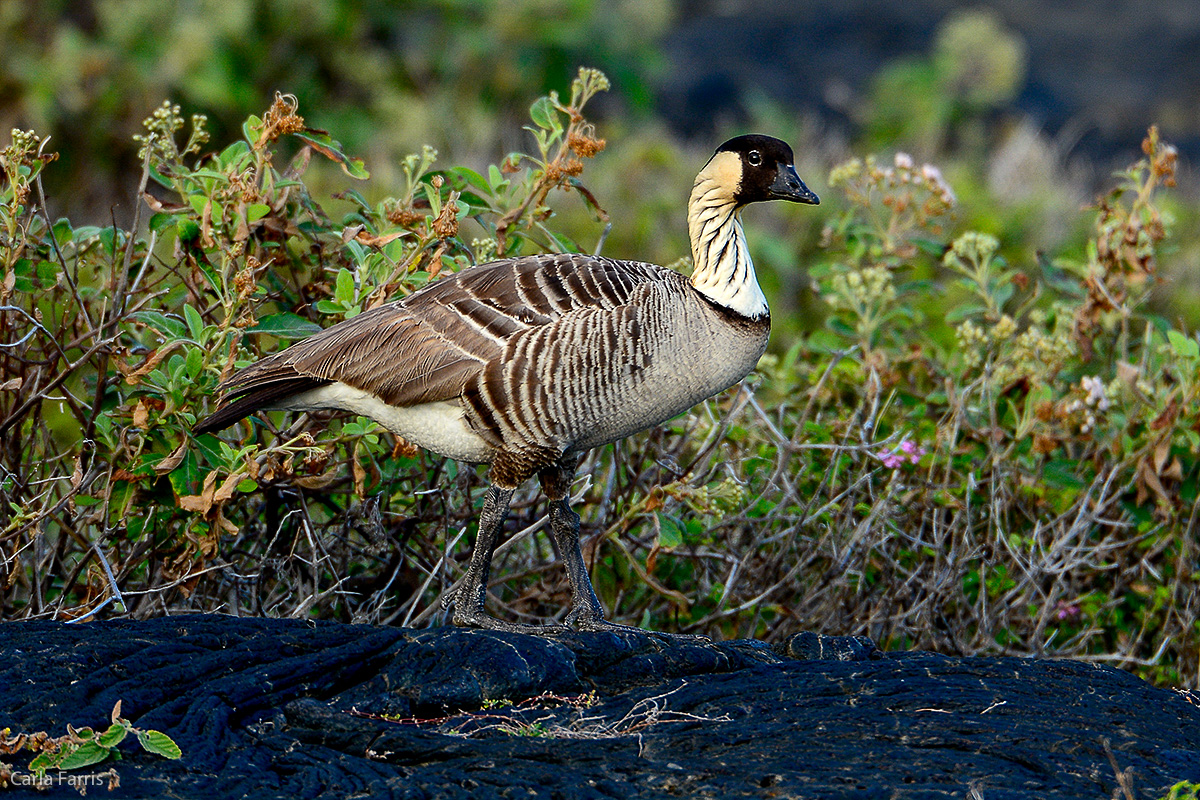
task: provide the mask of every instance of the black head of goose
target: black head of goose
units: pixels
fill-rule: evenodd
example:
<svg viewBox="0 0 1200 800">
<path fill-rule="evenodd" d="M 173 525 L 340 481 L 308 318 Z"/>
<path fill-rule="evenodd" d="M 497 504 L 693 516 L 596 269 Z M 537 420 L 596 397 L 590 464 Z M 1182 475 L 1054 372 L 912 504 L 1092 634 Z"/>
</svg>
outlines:
<svg viewBox="0 0 1200 800">
<path fill-rule="evenodd" d="M 405 439 L 449 458 L 490 465 L 487 491 L 469 568 L 453 599 L 455 624 L 522 632 L 553 633 L 566 629 L 560 625 L 530 626 L 496 619 L 484 613 L 489 569 L 514 489 L 536 474 L 549 501 L 550 530 L 566 568 L 573 598 L 566 625 L 583 631 L 624 628 L 606 620 L 578 545 L 579 517 L 569 507 L 568 490 L 581 455 L 589 449 L 657 425 L 744 378 L 765 350 L 771 322 L 746 245 L 739 215 L 746 204 L 774 199 L 813 204 L 820 202 L 796 175 L 790 146 L 767 135 L 745 135 L 722 144 L 697 177 L 687 209 L 694 267 L 691 278 L 657 265 L 577 254 L 540 255 L 506 259 L 470 268 L 438 280 L 402 300 L 362 313 L 242 369 L 222 385 L 222 405 L 193 428 L 196 434 L 216 431 L 262 409 L 341 410 L 369 417 Z"/>
</svg>

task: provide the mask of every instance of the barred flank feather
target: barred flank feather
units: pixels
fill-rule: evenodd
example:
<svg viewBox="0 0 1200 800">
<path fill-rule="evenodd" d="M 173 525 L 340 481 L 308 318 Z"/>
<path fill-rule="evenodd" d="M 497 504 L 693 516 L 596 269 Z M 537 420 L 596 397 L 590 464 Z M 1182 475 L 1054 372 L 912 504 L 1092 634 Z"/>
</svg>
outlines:
<svg viewBox="0 0 1200 800">
<path fill-rule="evenodd" d="M 748 324 L 729 321 L 729 313 L 701 300 L 683 275 L 654 265 L 578 255 L 544 255 L 495 262 L 452 275 L 403 300 L 365 312 L 243 369 L 222 386 L 228 404 L 195 427 L 197 434 L 218 429 L 262 408 L 343 407 L 301 392 L 337 383 L 360 390 L 395 408 L 406 408 L 447 400 L 462 407 L 469 429 L 487 445 L 482 460 L 490 462 L 502 451 L 541 453 L 503 483 L 516 485 L 563 455 L 613 441 L 668 419 L 745 376 L 766 347 L 769 317 Z M 425 436 L 401 429 L 395 432 L 420 443 Z"/>
</svg>

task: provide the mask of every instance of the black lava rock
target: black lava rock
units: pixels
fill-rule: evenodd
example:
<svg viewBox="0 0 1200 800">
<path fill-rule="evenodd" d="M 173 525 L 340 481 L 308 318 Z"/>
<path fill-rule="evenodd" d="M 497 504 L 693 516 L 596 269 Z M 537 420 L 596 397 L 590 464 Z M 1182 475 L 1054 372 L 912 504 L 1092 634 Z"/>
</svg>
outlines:
<svg viewBox="0 0 1200 800">
<path fill-rule="evenodd" d="M 140 728 L 164 730 L 181 746 L 184 758 L 172 762 L 122 743 L 123 760 L 109 763 L 121 778 L 111 797 L 298 798 L 337 796 L 412 798 L 649 798 L 653 797 L 904 798 L 1021 798 L 1109 798 L 1118 787 L 1118 769 L 1140 798 L 1158 798 L 1179 780 L 1200 781 L 1200 710 L 1184 694 L 1161 690 L 1116 669 L 1077 662 L 997 658 L 955 658 L 919 653 L 881 655 L 867 640 L 800 635 L 777 647 L 749 641 L 711 643 L 637 634 L 573 634 L 550 638 L 457 629 L 415 630 L 296 621 L 199 616 L 70 625 L 38 621 L 0 625 L 0 727 L 62 735 L 67 725 L 103 727 L 119 698 L 123 715 Z M 29 753 L 0 757 L 21 773 Z"/>
</svg>

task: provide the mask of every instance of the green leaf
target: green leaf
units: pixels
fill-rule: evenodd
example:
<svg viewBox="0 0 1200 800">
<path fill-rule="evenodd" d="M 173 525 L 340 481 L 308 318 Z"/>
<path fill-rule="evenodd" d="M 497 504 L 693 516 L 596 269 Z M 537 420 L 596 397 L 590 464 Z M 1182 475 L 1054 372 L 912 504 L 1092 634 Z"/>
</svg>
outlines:
<svg viewBox="0 0 1200 800">
<path fill-rule="evenodd" d="M 252 223 L 261 219 L 267 215 L 272 210 L 269 205 L 261 203 L 252 203 L 246 207 L 246 215 L 247 221 Z"/>
<path fill-rule="evenodd" d="M 99 237 L 102 246 L 109 258 L 115 257 L 116 250 L 118 242 L 117 230 L 111 226 L 100 230 Z"/>
<path fill-rule="evenodd" d="M 1012 296 L 1015 290 L 1014 284 L 1010 283 L 1006 283 L 995 288 L 994 295 L 994 300 L 998 308 L 1002 308 Z"/>
<path fill-rule="evenodd" d="M 188 353 L 186 359 L 186 368 L 187 374 L 190 379 L 195 380 L 203 369 L 204 363 L 204 358 L 203 351 L 199 348 L 191 348 Z"/>
<path fill-rule="evenodd" d="M 524 125 L 523 129 L 533 134 L 534 138 L 538 145 L 538 151 L 543 154 L 547 154 L 552 136 L 546 131 L 539 128 Z M 540 171 L 536 174 L 542 174 Z"/>
<path fill-rule="evenodd" d="M 190 173 L 190 177 L 195 178 L 203 178 L 215 181 L 221 184 L 228 184 L 230 179 L 226 173 L 218 170 L 204 169 L 195 169 Z"/>
<path fill-rule="evenodd" d="M 460 219 L 465 216 L 469 216 L 492 210 L 492 205 L 487 199 L 474 192 L 464 190 L 459 193 L 458 203 L 460 207 L 459 216 Z"/>
<path fill-rule="evenodd" d="M 556 136 L 561 134 L 563 129 L 556 110 L 549 97 L 542 97 L 533 103 L 530 109 L 530 116 L 533 122 L 539 127 L 553 132 Z"/>
<path fill-rule="evenodd" d="M 1046 284 L 1057 292 L 1067 297 L 1081 298 L 1085 295 L 1085 290 L 1078 279 L 1074 278 L 1065 270 L 1071 266 L 1066 260 L 1051 261 L 1045 255 L 1039 254 L 1038 261 L 1043 280 Z"/>
<path fill-rule="evenodd" d="M 77 245 L 81 245 L 94 237 L 99 237 L 100 228 L 96 226 L 86 225 L 75 228 L 73 234 L 73 238 Z"/>
<path fill-rule="evenodd" d="M 74 234 L 70 220 L 64 217 L 57 220 L 52 227 L 52 232 L 55 240 L 61 244 L 72 240 Z"/>
<path fill-rule="evenodd" d="M 1054 488 L 1075 490 L 1083 488 L 1086 484 L 1077 474 L 1080 466 L 1077 462 L 1065 459 L 1056 459 L 1046 463 L 1043 469 L 1042 478 L 1045 483 Z"/>
<path fill-rule="evenodd" d="M 341 197 L 358 205 L 364 211 L 370 212 L 371 206 L 360 192 L 352 188 L 341 192 Z"/>
<path fill-rule="evenodd" d="M 488 178 L 491 190 L 494 192 L 502 191 L 508 187 L 509 181 L 505 179 L 502 172 L 496 165 L 493 164 L 488 166 Z"/>
<path fill-rule="evenodd" d="M 19 259 L 14 266 L 15 280 L 14 285 L 17 291 L 27 293 L 34 291 L 34 282 L 28 277 L 32 272 L 32 262 L 28 259 Z"/>
<path fill-rule="evenodd" d="M 187 330 L 183 323 L 177 320 L 167 317 L 161 313 L 153 311 L 140 311 L 131 315 L 135 320 L 144 324 L 170 339 L 180 339 L 186 336 Z"/>
<path fill-rule="evenodd" d="M 391 241 L 384 245 L 381 252 L 387 258 L 397 262 L 403 260 L 406 255 L 406 237 L 399 237 Z"/>
<path fill-rule="evenodd" d="M 177 222 L 176 228 L 178 237 L 180 242 L 186 244 L 190 244 L 194 243 L 200 238 L 201 230 L 199 225 L 195 220 L 189 219 L 182 219 Z"/>
<path fill-rule="evenodd" d="M 1167 337 L 1172 348 L 1176 355 L 1183 358 L 1194 359 L 1200 357 L 1200 342 L 1193 338 L 1188 337 L 1176 330 L 1168 330 Z"/>
<path fill-rule="evenodd" d="M 488 181 L 481 174 L 467 167 L 455 167 L 447 172 L 447 175 L 461 179 L 461 185 L 455 185 L 454 188 L 461 189 L 470 186 L 484 193 L 490 193 L 491 187 Z"/>
<path fill-rule="evenodd" d="M 320 326 L 292 312 L 284 312 L 260 318 L 255 326 L 246 329 L 245 333 L 263 333 L 286 339 L 299 339 L 312 335 L 322 330 Z"/>
<path fill-rule="evenodd" d="M 203 477 L 200 471 L 194 451 L 189 449 L 184 455 L 183 459 L 177 467 L 168 474 L 169 480 L 177 496 L 184 496 L 194 494 L 198 491 Z"/>
<path fill-rule="evenodd" d="M 681 546 L 684 540 L 684 533 L 685 529 L 682 523 L 677 519 L 668 515 L 658 514 L 659 528 L 659 546 L 664 549 L 672 549 Z"/>
<path fill-rule="evenodd" d="M 854 338 L 856 335 L 856 330 L 841 319 L 836 317 L 829 317 L 826 322 L 826 326 L 831 330 L 847 338 Z"/>
<path fill-rule="evenodd" d="M 346 248 L 351 252 L 354 263 L 360 265 L 365 262 L 369 254 L 368 250 L 363 244 L 355 239 L 352 239 L 346 242 Z"/>
<path fill-rule="evenodd" d="M 946 250 L 946 243 L 940 240 L 922 236 L 913 236 L 908 240 L 913 244 L 921 251 L 929 255 L 940 258 Z"/>
<path fill-rule="evenodd" d="M 344 304 L 353 304 L 355 297 L 355 288 L 353 276 L 348 269 L 343 268 L 338 271 L 335 286 L 335 299 Z"/>
<path fill-rule="evenodd" d="M 557 233 L 547 230 L 546 233 L 553 240 L 559 251 L 569 253 L 578 253 L 582 252 L 581 247 L 569 237 L 564 234 Z"/>
<path fill-rule="evenodd" d="M 224 167 L 228 167 L 236 161 L 250 152 L 250 145 L 245 141 L 236 141 L 223 150 L 218 157 L 218 162 Z"/>
<path fill-rule="evenodd" d="M 983 313 L 987 311 L 987 306 L 976 303 L 964 303 L 949 310 L 944 316 L 945 322 L 949 324 L 955 324 L 969 318 Z"/>
<path fill-rule="evenodd" d="M 177 216 L 164 212 L 160 212 L 152 215 L 148 223 L 149 230 L 156 233 L 160 233 L 176 225 L 178 220 Z"/>
<path fill-rule="evenodd" d="M 144 749 L 151 753 L 159 755 L 169 759 L 179 759 L 182 755 L 180 748 L 167 734 L 154 730 L 139 731 L 137 733 L 139 741 Z"/>
<path fill-rule="evenodd" d="M 42 775 L 47 769 L 56 767 L 61 759 L 65 755 L 63 752 L 53 753 L 49 751 L 43 751 L 29 761 L 28 769 L 35 774 Z"/>
<path fill-rule="evenodd" d="M 169 189 L 173 189 L 174 185 L 171 180 L 162 175 L 154 166 L 150 166 L 148 171 L 150 179 L 162 187 Z"/>
<path fill-rule="evenodd" d="M 131 541 L 139 541 L 147 529 L 153 529 L 152 524 L 154 517 L 154 512 L 152 511 L 146 516 L 133 515 L 125 518 L 125 537 Z"/>
<path fill-rule="evenodd" d="M 65 756 L 58 765 L 61 770 L 68 770 L 77 769 L 99 763 L 107 759 L 110 754 L 110 749 L 102 746 L 93 741 L 89 741 L 82 744 L 76 749 Z"/>
<path fill-rule="evenodd" d="M 128 732 L 128 727 L 119 723 L 112 723 L 110 727 L 99 736 L 96 741 L 102 747 L 107 748 L 111 748 L 116 746 L 124 739 Z"/>
<path fill-rule="evenodd" d="M 262 119 L 255 115 L 250 115 L 243 124 L 243 135 L 247 143 L 254 144 L 258 142 L 263 124 Z"/>
<path fill-rule="evenodd" d="M 221 465 L 232 471 L 234 464 L 225 456 L 224 451 L 229 450 L 228 446 L 213 434 L 204 434 L 194 439 L 195 449 L 199 451 L 205 463 L 209 465 Z"/>
<path fill-rule="evenodd" d="M 351 157 L 342 163 L 343 171 L 352 177 L 362 180 L 366 180 L 370 178 L 370 173 L 365 167 L 365 163 L 363 159 L 355 157 Z"/>
<path fill-rule="evenodd" d="M 185 304 L 183 308 L 183 313 L 191 338 L 198 342 L 204 329 L 204 324 L 201 315 L 194 307 L 189 304 Z"/>
</svg>

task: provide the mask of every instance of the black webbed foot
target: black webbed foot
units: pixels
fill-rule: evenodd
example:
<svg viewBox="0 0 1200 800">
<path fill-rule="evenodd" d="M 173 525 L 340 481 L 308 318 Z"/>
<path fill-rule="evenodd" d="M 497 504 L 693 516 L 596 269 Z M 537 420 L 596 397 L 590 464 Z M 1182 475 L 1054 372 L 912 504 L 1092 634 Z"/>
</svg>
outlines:
<svg viewBox="0 0 1200 800">
<path fill-rule="evenodd" d="M 602 616 L 585 613 L 576 610 L 567 615 L 566 622 L 570 629 L 583 632 L 599 632 L 630 633 L 653 638 L 668 642 L 710 643 L 711 639 L 705 636 L 693 634 L 658 632 L 613 622 L 606 619 Z"/>
<path fill-rule="evenodd" d="M 476 610 L 469 609 L 464 612 L 456 609 L 452 619 L 456 626 L 490 630 L 494 630 L 538 636 L 552 636 L 567 633 L 570 629 L 563 625 L 556 624 L 538 625 L 505 621 Z"/>
</svg>

